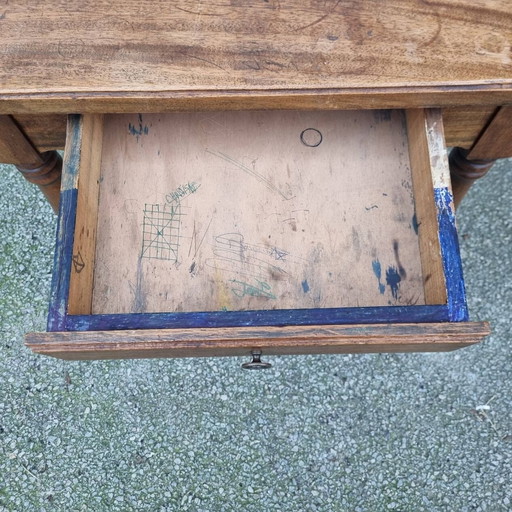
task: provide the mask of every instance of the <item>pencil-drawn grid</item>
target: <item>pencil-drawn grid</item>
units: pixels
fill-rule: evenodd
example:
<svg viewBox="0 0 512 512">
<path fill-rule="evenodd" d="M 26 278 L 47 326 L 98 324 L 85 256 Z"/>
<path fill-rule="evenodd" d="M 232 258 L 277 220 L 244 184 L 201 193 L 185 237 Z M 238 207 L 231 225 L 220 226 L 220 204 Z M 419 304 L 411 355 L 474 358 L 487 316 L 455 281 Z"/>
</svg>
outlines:
<svg viewBox="0 0 512 512">
<path fill-rule="evenodd" d="M 143 240 L 142 257 L 146 258 L 150 258 L 173 261 L 175 264 L 178 260 L 178 254 L 180 235 L 180 227 L 182 212 L 181 205 L 179 202 L 171 205 L 149 204 L 145 204 L 143 226 Z"/>
</svg>

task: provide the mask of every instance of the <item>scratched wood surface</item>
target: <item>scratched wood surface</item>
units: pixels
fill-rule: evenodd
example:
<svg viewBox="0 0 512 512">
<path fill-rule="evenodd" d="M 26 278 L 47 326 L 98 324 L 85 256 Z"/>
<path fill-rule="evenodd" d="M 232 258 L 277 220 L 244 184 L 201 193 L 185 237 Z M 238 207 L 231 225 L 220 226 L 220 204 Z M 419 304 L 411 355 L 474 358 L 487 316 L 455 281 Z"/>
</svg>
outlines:
<svg viewBox="0 0 512 512">
<path fill-rule="evenodd" d="M 424 283 L 424 291 L 426 303 L 446 303 L 447 295 L 445 277 L 443 269 L 436 210 L 432 206 L 434 202 L 434 186 L 449 186 L 449 180 L 440 184 L 449 167 L 445 164 L 446 152 L 443 131 L 442 117 L 439 110 L 430 110 L 414 109 L 406 112 L 410 162 L 412 174 L 412 182 L 415 199 L 415 211 L 419 240 L 420 253 Z"/>
<path fill-rule="evenodd" d="M 28 0 L 12 2 L 0 0 L 0 113 L 47 112 L 131 112 L 183 108 L 241 108 L 252 103 L 252 108 L 317 108 L 365 108 L 507 103 L 512 101 L 512 13 L 509 0 L 460 0 L 436 1 L 403 0 L 325 1 L 248 0 L 240 1 L 218 0 L 209 2 L 129 0 L 119 3 L 102 0 L 60 2 L 56 0 Z"/>
<path fill-rule="evenodd" d="M 77 201 L 75 227 L 73 243 L 72 270 L 70 275 L 69 292 L 68 314 L 90 314 L 92 308 L 94 265 L 98 211 L 99 189 L 99 181 L 101 165 L 101 147 L 103 139 L 103 119 L 101 115 L 94 115 L 82 116 L 81 125 L 80 158 L 77 163 L 79 167 L 78 196 Z M 68 132 L 73 137 L 73 117 L 70 117 L 70 124 Z"/>
<path fill-rule="evenodd" d="M 458 322 L 454 323 L 435 323 L 359 325 L 256 327 L 193 329 L 175 329 L 75 332 L 28 333 L 25 344 L 35 352 L 69 360 L 165 357 L 202 357 L 248 355 L 256 347 L 263 351 L 263 360 L 269 355 L 286 354 L 318 354 L 390 352 L 448 351 L 477 343 L 490 333 L 489 324 L 485 322 Z"/>
<path fill-rule="evenodd" d="M 113 115 L 105 116 L 92 313 L 105 313 L 266 309 L 425 304 L 404 116 L 402 111 L 344 112 L 239 112 L 150 115 Z"/>
<path fill-rule="evenodd" d="M 446 107 L 442 112 L 447 146 L 458 146 L 466 148 L 470 148 L 497 111 L 497 107 L 490 105 L 480 106 L 475 106 Z M 15 116 L 14 120 L 34 146 L 40 152 L 56 149 L 64 149 L 66 134 L 66 114 L 44 114 L 40 115 L 28 114 L 20 114 Z"/>
</svg>

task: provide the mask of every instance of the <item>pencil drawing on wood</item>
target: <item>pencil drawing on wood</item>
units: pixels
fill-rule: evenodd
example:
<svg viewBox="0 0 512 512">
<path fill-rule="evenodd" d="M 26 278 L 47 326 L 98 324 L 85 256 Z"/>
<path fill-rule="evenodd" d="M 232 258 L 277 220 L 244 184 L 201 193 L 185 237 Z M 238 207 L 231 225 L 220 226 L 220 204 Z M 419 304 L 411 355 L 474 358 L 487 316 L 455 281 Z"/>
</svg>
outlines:
<svg viewBox="0 0 512 512">
<path fill-rule="evenodd" d="M 418 235 L 412 220 L 415 215 L 404 115 L 397 110 L 380 115 L 370 112 L 291 112 L 227 112 L 159 114 L 132 115 L 106 116 L 102 172 L 93 309 L 111 314 L 133 312 L 133 304 L 145 304 L 138 312 L 227 311 L 414 305 L 424 303 Z M 152 127 L 138 139 L 126 127 L 141 125 Z M 356 152 L 348 153 L 346 148 L 357 148 Z"/>
</svg>

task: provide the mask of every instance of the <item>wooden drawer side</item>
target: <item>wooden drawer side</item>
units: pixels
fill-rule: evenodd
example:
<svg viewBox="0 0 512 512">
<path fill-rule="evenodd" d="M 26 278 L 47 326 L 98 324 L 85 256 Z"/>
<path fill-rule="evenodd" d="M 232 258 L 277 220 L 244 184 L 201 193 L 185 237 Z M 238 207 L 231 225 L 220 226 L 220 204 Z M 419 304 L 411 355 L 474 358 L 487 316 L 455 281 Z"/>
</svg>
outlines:
<svg viewBox="0 0 512 512">
<path fill-rule="evenodd" d="M 423 270 L 425 297 L 428 304 L 447 304 L 450 321 L 468 321 L 468 313 L 462 267 L 455 218 L 455 208 L 453 200 L 448 162 L 445 144 L 442 115 L 439 109 L 407 110 L 407 121 L 413 185 L 415 192 L 421 260 Z"/>
</svg>

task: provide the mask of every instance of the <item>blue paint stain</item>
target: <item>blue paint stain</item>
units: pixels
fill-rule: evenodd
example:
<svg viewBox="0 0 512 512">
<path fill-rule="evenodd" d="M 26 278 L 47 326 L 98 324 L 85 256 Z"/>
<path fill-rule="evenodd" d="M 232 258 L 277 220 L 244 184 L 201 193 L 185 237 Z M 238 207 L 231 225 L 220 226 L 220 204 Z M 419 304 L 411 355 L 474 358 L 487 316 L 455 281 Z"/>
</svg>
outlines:
<svg viewBox="0 0 512 512">
<path fill-rule="evenodd" d="M 149 127 L 147 125 L 143 125 L 143 121 L 142 116 L 140 113 L 138 117 L 139 122 L 138 126 L 132 125 L 134 124 L 129 123 L 128 128 L 129 131 L 131 135 L 135 136 L 137 140 L 138 141 L 141 136 L 144 135 L 148 135 L 149 131 Z"/>
<path fill-rule="evenodd" d="M 386 122 L 390 122 L 392 118 L 392 111 L 390 110 L 376 110 L 372 113 L 374 118 L 377 123 Z"/>
<path fill-rule="evenodd" d="M 416 235 L 418 235 L 419 226 L 419 222 L 418 224 L 416 213 L 415 213 L 412 218 L 412 226 Z"/>
<path fill-rule="evenodd" d="M 71 143 L 66 149 L 68 157 L 62 173 L 62 181 L 56 239 L 49 309 L 47 327 L 47 331 L 59 331 L 64 330 L 67 317 L 67 311 L 70 277 L 73 259 L 73 244 L 78 193 L 76 185 L 79 168 L 83 124 L 81 115 L 71 115 L 69 121 L 69 131 Z"/>
<path fill-rule="evenodd" d="M 468 312 L 459 246 L 456 228 L 453 201 L 453 196 L 448 188 L 436 188 L 434 191 L 434 196 L 437 209 L 437 217 L 439 229 L 439 238 L 446 284 L 447 296 L 447 304 L 450 316 L 449 321 L 468 321 Z"/>
<path fill-rule="evenodd" d="M 208 327 L 271 326 L 356 324 L 401 323 L 445 322 L 450 319 L 447 305 L 422 305 L 420 306 L 389 306 L 369 307 L 269 310 L 223 311 L 125 314 L 97 315 L 70 315 L 66 317 L 65 327 L 60 330 L 78 331 L 173 328 Z M 427 325 L 424 332 L 428 332 Z"/>
<path fill-rule="evenodd" d="M 61 191 L 59 207 L 59 213 L 54 261 L 47 328 L 48 331 L 63 331 L 66 320 L 69 291 L 70 277 L 72 265 L 73 251 L 73 244 L 78 192 L 76 188 Z M 64 174 L 74 170 L 65 169 Z M 64 181 L 67 176 L 63 176 Z"/>
<path fill-rule="evenodd" d="M 398 293 L 401 280 L 400 274 L 397 268 L 391 265 L 386 271 L 386 282 L 388 286 L 390 286 L 391 291 L 392 295 L 395 300 L 398 298 Z"/>
<path fill-rule="evenodd" d="M 307 280 L 303 280 L 301 284 L 302 284 L 302 288 L 304 293 L 306 293 L 310 291 L 310 288 L 308 283 Z"/>
<path fill-rule="evenodd" d="M 381 267 L 380 261 L 377 259 L 372 261 L 372 265 L 373 271 L 378 280 L 380 294 L 384 294 L 385 290 L 385 286 L 381 281 L 382 272 Z"/>
</svg>

